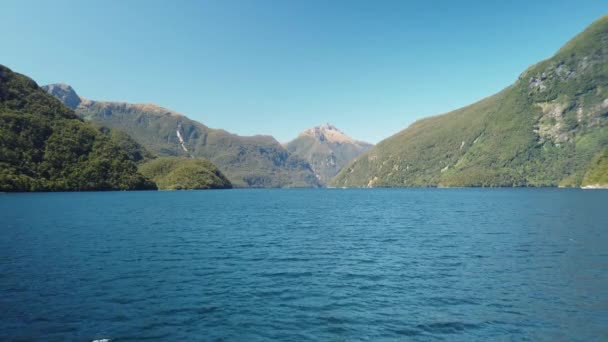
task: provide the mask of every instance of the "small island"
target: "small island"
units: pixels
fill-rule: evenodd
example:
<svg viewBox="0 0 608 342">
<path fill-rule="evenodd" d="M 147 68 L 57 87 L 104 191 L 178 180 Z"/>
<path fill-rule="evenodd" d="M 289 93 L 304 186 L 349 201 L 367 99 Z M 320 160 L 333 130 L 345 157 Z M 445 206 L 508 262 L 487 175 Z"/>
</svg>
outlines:
<svg viewBox="0 0 608 342">
<path fill-rule="evenodd" d="M 209 161 L 203 158 L 167 157 L 162 157 L 145 162 L 139 167 L 139 171 L 146 177 L 150 179 L 157 185 L 159 190 L 184 190 L 191 189 L 195 190 L 206 189 L 227 189 L 232 188 L 231 182 L 219 170 L 216 166 Z"/>
</svg>

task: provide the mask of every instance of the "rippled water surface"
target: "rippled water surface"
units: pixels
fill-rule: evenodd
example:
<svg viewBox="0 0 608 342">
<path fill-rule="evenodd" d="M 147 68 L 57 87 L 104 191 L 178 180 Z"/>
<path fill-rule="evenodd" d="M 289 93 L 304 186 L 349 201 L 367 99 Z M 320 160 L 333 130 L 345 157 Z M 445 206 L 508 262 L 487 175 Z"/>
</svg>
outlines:
<svg viewBox="0 0 608 342">
<path fill-rule="evenodd" d="M 545 189 L 492 189 L 328 190 L 258 190 L 29 194 L 0 194 L 0 340 L 91 341 L 96 339 L 184 341 L 199 340 L 255 341 L 260 340 L 496 340 L 608 340 L 608 191 Z"/>
</svg>

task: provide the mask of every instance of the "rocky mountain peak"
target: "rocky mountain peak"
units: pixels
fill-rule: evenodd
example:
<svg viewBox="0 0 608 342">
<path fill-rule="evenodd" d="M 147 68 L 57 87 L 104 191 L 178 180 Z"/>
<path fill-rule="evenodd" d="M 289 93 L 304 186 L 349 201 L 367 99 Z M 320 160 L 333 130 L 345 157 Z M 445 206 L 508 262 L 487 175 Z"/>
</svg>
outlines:
<svg viewBox="0 0 608 342">
<path fill-rule="evenodd" d="M 323 141 L 339 143 L 357 143 L 357 141 L 348 136 L 330 123 L 327 123 L 322 125 L 307 129 L 300 134 L 300 136 L 309 136 Z"/>
<path fill-rule="evenodd" d="M 340 131 L 335 126 L 329 123 L 326 123 L 318 127 L 323 130 L 329 131 L 333 130 L 334 131 Z"/>
<path fill-rule="evenodd" d="M 286 147 L 289 152 L 306 160 L 311 166 L 317 178 L 321 183 L 326 184 L 345 166 L 352 160 L 356 158 L 370 149 L 372 145 L 367 143 L 355 140 L 348 136 L 330 123 L 329 123 L 304 130 L 298 137 L 287 144 Z"/>
<path fill-rule="evenodd" d="M 74 110 L 80 104 L 82 100 L 70 85 L 63 83 L 56 83 L 43 86 L 41 88 L 50 94 L 57 98 L 68 107 Z"/>
</svg>

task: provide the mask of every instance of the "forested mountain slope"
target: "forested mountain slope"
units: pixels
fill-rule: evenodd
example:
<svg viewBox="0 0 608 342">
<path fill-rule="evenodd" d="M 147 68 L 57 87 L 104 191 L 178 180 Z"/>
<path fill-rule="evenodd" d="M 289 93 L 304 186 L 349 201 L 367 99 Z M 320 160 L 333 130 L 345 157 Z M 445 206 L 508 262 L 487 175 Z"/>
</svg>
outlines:
<svg viewBox="0 0 608 342">
<path fill-rule="evenodd" d="M 0 65 L 0 191 L 72 191 L 156 189 L 155 185 L 138 172 L 134 153 L 138 154 L 137 149 L 128 138 L 119 134 L 112 134 L 109 130 L 83 122 L 75 113 L 37 86 L 35 82 L 29 78 Z M 130 145 L 130 152 L 124 147 Z"/>
<path fill-rule="evenodd" d="M 349 187 L 422 186 L 580 186 L 585 176 L 608 146 L 608 18 L 604 16 L 568 43 L 552 57 L 533 66 L 520 75 L 516 82 L 502 91 L 467 107 L 442 115 L 417 121 L 406 129 L 383 141 L 345 168 L 333 181 L 333 185 Z"/>
</svg>

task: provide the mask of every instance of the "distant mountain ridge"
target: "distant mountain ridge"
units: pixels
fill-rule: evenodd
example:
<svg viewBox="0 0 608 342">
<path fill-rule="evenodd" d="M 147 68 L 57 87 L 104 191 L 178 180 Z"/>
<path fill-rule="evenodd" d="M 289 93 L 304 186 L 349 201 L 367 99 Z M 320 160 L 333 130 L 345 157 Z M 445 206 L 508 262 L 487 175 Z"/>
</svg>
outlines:
<svg viewBox="0 0 608 342">
<path fill-rule="evenodd" d="M 605 161 L 608 147 L 608 17 L 603 17 L 569 42 L 552 57 L 528 68 L 513 85 L 496 94 L 471 105 L 446 114 L 419 120 L 404 130 L 382 141 L 341 171 L 331 184 L 342 187 L 479 186 L 602 186 L 599 182 L 607 179 L 608 165 Z"/>
<path fill-rule="evenodd" d="M 299 157 L 307 161 L 311 166 L 320 182 L 326 184 L 345 166 L 352 160 L 370 149 L 373 145 L 353 139 L 329 123 L 311 128 L 304 131 L 295 139 L 286 144 L 286 148 L 290 153 Z"/>
<path fill-rule="evenodd" d="M 53 84 L 42 87 L 48 92 L 68 105 L 73 106 L 76 113 L 86 120 L 97 122 L 106 126 L 123 130 L 150 151 L 160 156 L 191 157 L 203 157 L 208 159 L 220 169 L 236 187 L 317 187 L 321 185 L 310 166 L 305 160 L 291 155 L 280 143 L 270 136 L 239 136 L 220 129 L 212 129 L 177 112 L 153 104 L 133 104 L 122 102 L 96 101 L 80 97 L 70 86 L 63 84 Z M 74 95 L 78 97 L 79 101 L 75 100 Z"/>
</svg>

